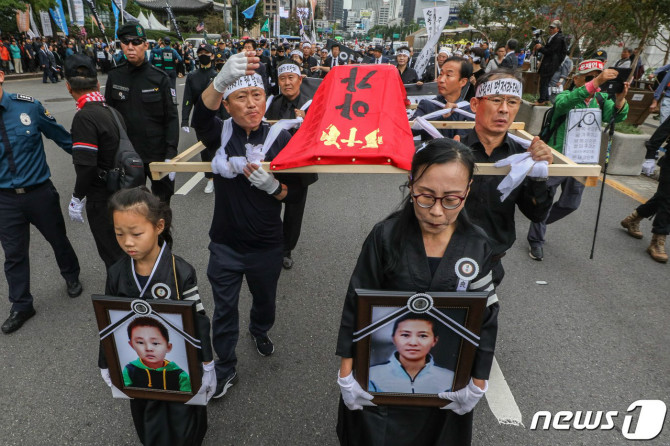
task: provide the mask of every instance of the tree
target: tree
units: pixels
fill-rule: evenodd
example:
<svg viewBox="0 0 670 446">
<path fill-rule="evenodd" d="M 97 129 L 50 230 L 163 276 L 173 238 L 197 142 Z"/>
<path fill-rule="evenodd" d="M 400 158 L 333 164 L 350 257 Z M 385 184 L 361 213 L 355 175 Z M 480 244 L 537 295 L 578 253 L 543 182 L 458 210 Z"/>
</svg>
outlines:
<svg viewBox="0 0 670 446">
<path fill-rule="evenodd" d="M 214 12 L 211 12 L 204 17 L 205 30 L 209 33 L 222 33 L 230 31 L 225 25 L 222 14 Z"/>
</svg>

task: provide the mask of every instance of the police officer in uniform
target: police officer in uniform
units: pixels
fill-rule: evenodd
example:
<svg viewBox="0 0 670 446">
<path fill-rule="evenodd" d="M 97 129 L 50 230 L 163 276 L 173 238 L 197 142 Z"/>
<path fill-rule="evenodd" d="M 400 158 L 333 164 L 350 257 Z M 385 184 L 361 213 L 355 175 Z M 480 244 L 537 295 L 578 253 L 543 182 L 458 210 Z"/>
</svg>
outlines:
<svg viewBox="0 0 670 446">
<path fill-rule="evenodd" d="M 182 128 L 186 133 L 190 132 L 189 119 L 193 106 L 198 100 L 202 93 L 217 75 L 217 70 L 213 67 L 212 58 L 214 51 L 211 45 L 207 44 L 200 44 L 197 50 L 197 57 L 200 65 L 199 69 L 189 74 L 186 80 L 183 99 L 181 124 Z M 205 176 L 208 180 L 205 189 L 205 193 L 211 193 L 214 191 L 213 176 L 212 172 L 206 172 Z M 201 159 L 205 162 L 211 162 L 213 154 L 206 149 L 201 152 Z M 220 113 L 221 118 L 225 117 Z M 222 105 L 219 110 L 223 109 Z"/>
<path fill-rule="evenodd" d="M 305 118 L 305 111 L 301 109 L 305 103 L 312 98 L 300 91 L 302 80 L 300 67 L 294 61 L 285 61 L 278 66 L 278 82 L 280 94 L 274 97 L 267 110 L 265 116 L 268 120 L 294 119 L 298 116 Z M 295 203 L 285 203 L 283 222 L 284 249 L 283 258 L 283 269 L 290 269 L 293 265 L 292 252 L 296 247 L 300 234 L 306 201 L 308 186 L 316 182 L 319 176 L 315 173 L 303 173 L 301 174 L 292 174 L 291 178 L 299 181 L 295 185 L 296 196 L 300 196 Z"/>
<path fill-rule="evenodd" d="M 179 120 L 175 88 L 171 88 L 169 77 L 162 71 L 149 64 L 145 57 L 147 46 L 145 30 L 138 22 L 129 22 L 118 29 L 118 34 L 127 62 L 109 72 L 105 92 L 106 102 L 122 114 L 127 126 L 127 133 L 137 153 L 141 156 L 145 166 L 145 174 L 150 177 L 149 163 L 166 161 L 177 155 L 179 136 Z M 159 180 L 152 180 L 152 192 L 169 205 L 170 197 L 174 194 L 174 173 Z"/>
<path fill-rule="evenodd" d="M 226 59 L 223 53 L 221 52 L 217 52 L 214 56 L 214 67 L 217 72 L 221 70 L 226 61 Z"/>
<path fill-rule="evenodd" d="M 8 286 L 9 299 L 12 304 L 9 317 L 1 326 L 2 332 L 6 334 L 17 330 L 35 314 L 30 286 L 29 250 L 30 223 L 36 227 L 52 247 L 61 273 L 67 283 L 67 294 L 71 297 L 77 297 L 83 292 L 79 277 L 80 269 L 77 257 L 67 236 L 58 193 L 50 180 L 50 171 L 46 161 L 42 137 L 42 132 L 68 153 L 72 153 L 72 141 L 70 135 L 37 100 L 29 96 L 4 92 L 2 86 L 6 74 L 0 70 L 0 237 L 5 259 L 4 268 Z"/>
<path fill-rule="evenodd" d="M 161 68 L 168 74 L 172 88 L 176 89 L 177 68 L 177 64 L 182 62 L 182 58 L 176 50 L 170 46 L 170 38 L 168 37 L 163 38 L 164 45 L 159 51 L 161 56 L 162 66 Z"/>
</svg>

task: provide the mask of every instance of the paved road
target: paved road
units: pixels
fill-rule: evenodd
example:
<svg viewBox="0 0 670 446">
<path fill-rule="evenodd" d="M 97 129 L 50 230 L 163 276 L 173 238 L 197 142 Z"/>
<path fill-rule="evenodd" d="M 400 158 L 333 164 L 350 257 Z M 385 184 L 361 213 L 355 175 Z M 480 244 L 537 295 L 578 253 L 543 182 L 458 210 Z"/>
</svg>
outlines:
<svg viewBox="0 0 670 446">
<path fill-rule="evenodd" d="M 517 216 L 519 240 L 503 261 L 508 274 L 499 290 L 501 306 L 497 360 L 514 400 L 497 390 L 502 399 L 494 414 L 486 400 L 476 408 L 474 445 L 626 445 L 621 430 L 628 405 L 639 399 L 670 401 L 670 335 L 666 327 L 670 304 L 666 281 L 668 266 L 652 262 L 644 251 L 651 223 L 644 221 L 645 240 L 639 241 L 626 236 L 617 224 L 635 205 L 635 201 L 607 186 L 595 258 L 588 260 L 599 189 L 588 188 L 581 208 L 575 215 L 550 227 L 543 263 L 529 260 L 525 239 L 526 223 L 521 215 Z M 374 223 L 383 218 L 399 203 L 402 176 L 323 175 L 310 191 L 301 241 L 295 253 L 296 265 L 280 278 L 277 323 L 271 334 L 277 348 L 274 356 L 262 359 L 256 352 L 250 338 L 243 333 L 238 348 L 240 382 L 225 398 L 210 405 L 207 445 L 336 445 L 335 429 L 338 389 L 335 380 L 338 362 L 334 354 L 337 329 L 345 289 L 362 242 Z M 69 234 L 80 259 L 85 295 L 69 300 L 50 248 L 38 232 L 31 231 L 32 288 L 37 315 L 17 333 L 0 336 L 0 445 L 138 445 L 126 401 L 112 399 L 97 370 L 97 328 L 88 294 L 103 292 L 105 273 L 87 226 L 67 221 Z M 174 197 L 175 251 L 190 261 L 198 272 L 204 303 L 211 315 L 213 304 L 206 276 L 208 232 L 213 196 L 203 194 L 204 180 L 186 195 Z M 530 430 L 531 420 L 537 411 L 563 411 L 619 411 L 612 430 Z M 69 128 L 75 108 L 63 84 L 44 85 L 38 80 L 5 82 L 5 91 L 30 94 L 42 100 L 59 122 Z M 46 147 L 54 181 L 65 210 L 75 181 L 70 157 L 49 141 Z M 499 424 L 500 405 L 513 412 L 517 406 L 524 426 Z M 241 302 L 241 326 L 247 325 L 250 295 L 244 287 Z M 0 315 L 8 314 L 6 281 L 0 278 Z M 656 440 L 640 444 L 670 445 L 668 426 Z M 182 134 L 181 150 L 194 143 L 194 136 Z M 179 174 L 178 188 L 192 176 Z M 497 380 L 496 389 L 506 388 L 502 379 Z M 183 88 L 183 80 L 178 80 L 179 96 Z"/>
</svg>

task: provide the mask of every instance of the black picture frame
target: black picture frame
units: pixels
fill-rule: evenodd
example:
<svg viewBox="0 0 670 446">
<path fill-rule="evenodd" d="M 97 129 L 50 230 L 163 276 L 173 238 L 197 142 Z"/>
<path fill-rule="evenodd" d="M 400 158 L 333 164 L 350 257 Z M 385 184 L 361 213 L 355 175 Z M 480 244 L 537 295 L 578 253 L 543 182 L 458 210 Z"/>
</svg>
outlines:
<svg viewBox="0 0 670 446">
<path fill-rule="evenodd" d="M 202 383 L 202 370 L 198 355 L 200 342 L 195 331 L 195 301 L 159 300 L 155 299 L 147 300 L 93 294 L 92 299 L 102 345 L 113 385 L 127 396 L 131 398 L 160 400 L 185 403 L 193 398 L 198 392 Z M 190 384 L 190 391 L 130 386 L 124 383 L 123 371 L 128 358 L 137 355 L 129 344 L 127 331 L 128 325 L 132 320 L 142 316 L 156 319 L 169 331 L 169 341 L 172 345 L 171 350 L 175 351 L 173 356 L 165 358 L 174 361 L 174 357 L 181 358 L 175 363 L 182 371 L 187 373 Z M 181 386 L 183 374 L 178 372 Z M 163 385 L 167 386 L 164 378 Z"/>
<path fill-rule="evenodd" d="M 484 311 L 487 303 L 488 292 L 433 292 L 421 293 L 398 291 L 357 289 L 357 321 L 354 339 L 356 343 L 354 365 L 355 377 L 362 388 L 374 396 L 372 402 L 378 405 L 397 405 L 435 407 L 443 407 L 450 402 L 440 398 L 436 394 L 447 389 L 424 391 L 428 387 L 433 387 L 431 380 L 423 380 L 424 389 L 414 393 L 395 391 L 389 378 L 389 390 L 381 391 L 381 386 L 370 382 L 371 368 L 380 365 L 391 371 L 375 374 L 378 377 L 396 373 L 397 367 L 392 357 L 384 363 L 379 362 L 390 349 L 382 345 L 383 341 L 375 340 L 375 336 L 391 344 L 393 340 L 391 334 L 395 320 L 401 320 L 406 313 L 411 320 L 411 313 L 427 314 L 438 323 L 433 323 L 435 334 L 439 339 L 430 351 L 433 370 L 441 380 L 433 386 L 442 386 L 444 378 L 450 370 L 453 374 L 451 390 L 459 390 L 469 383 Z M 412 380 L 408 374 L 407 379 L 413 388 L 422 369 Z M 396 351 L 390 350 L 397 360 L 401 357 Z M 442 320 L 455 329 L 448 328 Z M 386 321 L 382 328 L 375 328 Z M 459 330 L 463 335 L 456 334 Z"/>
</svg>

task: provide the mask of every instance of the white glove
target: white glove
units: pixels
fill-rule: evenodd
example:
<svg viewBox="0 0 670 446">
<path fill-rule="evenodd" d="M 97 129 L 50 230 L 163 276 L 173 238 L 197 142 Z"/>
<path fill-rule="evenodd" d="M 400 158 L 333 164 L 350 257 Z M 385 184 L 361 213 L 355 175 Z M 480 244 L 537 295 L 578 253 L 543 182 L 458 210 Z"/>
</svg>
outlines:
<svg viewBox="0 0 670 446">
<path fill-rule="evenodd" d="M 351 373 L 347 376 L 343 378 L 339 376 L 339 371 L 338 374 L 338 378 L 337 382 L 340 387 L 343 400 L 349 410 L 362 410 L 364 406 L 377 406 L 371 401 L 374 397 L 367 392 L 363 390 L 356 380 L 353 377 L 353 373 Z"/>
<path fill-rule="evenodd" d="M 239 52 L 229 58 L 221 70 L 213 80 L 213 88 L 220 93 L 224 93 L 225 89 L 239 78 L 244 76 L 247 70 L 248 60 L 245 52 Z"/>
<path fill-rule="evenodd" d="M 472 410 L 488 389 L 488 381 L 485 381 L 485 387 L 483 390 L 476 386 L 471 379 L 467 386 L 455 392 L 442 392 L 438 394 L 439 398 L 451 400 L 452 402 L 441 409 L 450 409 L 459 415 L 464 415 Z"/>
<path fill-rule="evenodd" d="M 652 176 L 655 170 L 656 164 L 655 160 L 653 159 L 645 159 L 645 160 L 642 165 L 642 171 L 641 173 L 647 176 Z"/>
<path fill-rule="evenodd" d="M 206 397 L 206 401 L 209 402 L 215 392 L 217 384 L 216 374 L 214 370 L 215 366 L 214 361 L 212 361 L 208 364 L 203 364 L 203 370 L 202 385 L 201 389 L 204 389 Z"/>
<path fill-rule="evenodd" d="M 168 175 L 169 180 L 171 181 L 175 181 L 176 173 L 177 172 L 170 172 Z M 166 164 L 167 163 L 171 161 L 171 159 L 165 159 Z"/>
<path fill-rule="evenodd" d="M 113 384 L 112 383 L 108 367 L 103 369 L 100 369 L 100 373 L 103 379 L 108 386 L 109 387 L 111 388 Z"/>
<path fill-rule="evenodd" d="M 237 174 L 233 172 L 232 167 L 228 160 L 228 156 L 223 149 L 219 149 L 216 154 L 211 163 L 213 173 L 220 175 L 225 178 L 231 179 L 235 177 Z"/>
<path fill-rule="evenodd" d="M 85 208 L 86 197 L 80 200 L 76 197 L 72 196 L 70 203 L 68 207 L 69 215 L 70 219 L 73 221 L 84 223 L 83 212 Z"/>
<path fill-rule="evenodd" d="M 273 174 L 267 172 L 261 167 L 257 168 L 248 178 L 252 185 L 265 192 L 271 194 L 276 191 L 280 184 L 280 182 L 274 178 Z"/>
<path fill-rule="evenodd" d="M 183 126 L 182 129 L 184 132 L 189 133 L 190 133 L 190 127 L 186 126 Z"/>
</svg>

